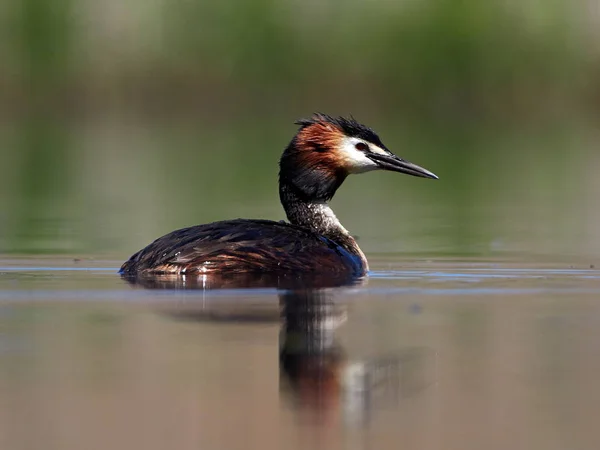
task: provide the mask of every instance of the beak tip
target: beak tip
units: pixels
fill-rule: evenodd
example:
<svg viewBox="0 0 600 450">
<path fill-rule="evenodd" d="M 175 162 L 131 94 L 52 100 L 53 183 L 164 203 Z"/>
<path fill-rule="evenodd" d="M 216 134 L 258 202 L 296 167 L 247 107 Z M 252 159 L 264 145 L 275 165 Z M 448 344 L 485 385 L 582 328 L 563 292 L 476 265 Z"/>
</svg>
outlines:
<svg viewBox="0 0 600 450">
<path fill-rule="evenodd" d="M 422 176 L 426 178 L 435 180 L 439 180 L 439 178 L 437 175 L 430 171 L 422 168 L 420 168 L 422 171 Z"/>
</svg>

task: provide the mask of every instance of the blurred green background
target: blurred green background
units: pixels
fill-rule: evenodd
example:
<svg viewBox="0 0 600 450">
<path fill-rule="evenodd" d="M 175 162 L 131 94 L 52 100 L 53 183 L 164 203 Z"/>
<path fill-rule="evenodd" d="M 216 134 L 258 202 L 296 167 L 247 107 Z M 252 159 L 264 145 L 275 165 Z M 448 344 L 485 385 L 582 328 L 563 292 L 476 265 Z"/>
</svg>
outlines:
<svg viewBox="0 0 600 450">
<path fill-rule="evenodd" d="M 18 254 L 54 253 L 125 258 L 157 236 L 183 226 L 234 217 L 283 218 L 277 191 L 277 163 L 281 152 L 295 132 L 294 120 L 316 111 L 353 116 L 376 129 L 392 151 L 439 174 L 440 181 L 432 182 L 385 172 L 349 178 L 332 203 L 343 224 L 358 236 L 365 252 L 402 252 L 419 255 L 571 257 L 599 256 L 600 136 L 600 7 L 595 1 L 525 0 L 271 1 L 131 0 L 4 0 L 0 6 L 0 252 Z"/>
</svg>

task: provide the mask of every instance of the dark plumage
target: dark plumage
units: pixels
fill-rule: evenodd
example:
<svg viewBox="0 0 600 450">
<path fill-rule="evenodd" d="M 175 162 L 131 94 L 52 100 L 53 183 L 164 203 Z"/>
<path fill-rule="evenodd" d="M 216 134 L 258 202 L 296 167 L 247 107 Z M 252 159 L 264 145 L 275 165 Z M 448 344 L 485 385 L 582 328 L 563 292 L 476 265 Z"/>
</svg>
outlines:
<svg viewBox="0 0 600 450">
<path fill-rule="evenodd" d="M 174 231 L 158 239 L 132 256 L 121 268 L 121 272 L 124 276 L 139 273 L 167 274 L 172 273 L 191 275 L 198 274 L 211 274 L 223 271 L 232 272 L 260 271 L 265 272 L 313 272 L 320 271 L 335 272 L 340 271 L 361 274 L 363 270 L 361 260 L 330 239 L 304 228 L 287 223 L 262 220 L 237 219 L 195 226 Z"/>
<path fill-rule="evenodd" d="M 373 129 L 356 121 L 353 117 L 348 118 L 340 117 L 335 118 L 326 114 L 316 113 L 311 118 L 305 119 L 301 119 L 295 122 L 296 124 L 301 126 L 301 129 L 317 124 L 328 123 L 340 129 L 347 137 L 356 137 L 372 143 L 387 150 L 380 138 Z"/>
</svg>

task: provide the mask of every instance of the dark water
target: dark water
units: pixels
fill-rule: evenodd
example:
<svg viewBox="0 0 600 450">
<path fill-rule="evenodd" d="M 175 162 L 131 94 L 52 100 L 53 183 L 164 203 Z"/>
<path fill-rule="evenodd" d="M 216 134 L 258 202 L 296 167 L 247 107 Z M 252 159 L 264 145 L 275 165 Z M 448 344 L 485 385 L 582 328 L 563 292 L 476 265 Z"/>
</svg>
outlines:
<svg viewBox="0 0 600 450">
<path fill-rule="evenodd" d="M 600 272 L 588 264 L 577 265 L 496 261 L 411 260 L 389 257 L 371 257 L 372 272 L 367 280 L 351 286 L 313 290 L 239 289 L 148 289 L 129 285 L 116 276 L 117 261 L 37 259 L 3 260 L 0 266 L 0 449 L 164 449 L 401 448 L 424 449 L 594 449 L 600 444 L 597 416 L 600 410 L 598 341 L 600 337 Z"/>
</svg>

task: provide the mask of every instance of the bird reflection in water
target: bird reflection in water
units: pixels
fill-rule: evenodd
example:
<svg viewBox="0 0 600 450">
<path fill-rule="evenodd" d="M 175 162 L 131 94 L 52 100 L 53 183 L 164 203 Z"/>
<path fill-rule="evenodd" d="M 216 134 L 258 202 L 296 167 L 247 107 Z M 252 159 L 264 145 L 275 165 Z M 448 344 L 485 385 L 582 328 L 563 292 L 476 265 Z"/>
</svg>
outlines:
<svg viewBox="0 0 600 450">
<path fill-rule="evenodd" d="M 395 351 L 359 359 L 351 358 L 352 350 L 344 347 L 337 338 L 338 329 L 344 324 L 351 304 L 342 300 L 344 289 L 365 283 L 363 278 L 349 277 L 342 273 L 338 278 L 330 275 L 292 276 L 270 275 L 265 273 L 238 277 L 221 277 L 162 275 L 149 277 L 123 278 L 133 286 L 147 289 L 192 290 L 202 292 L 202 304 L 200 308 L 188 301 L 189 308 L 177 308 L 165 311 L 169 315 L 178 319 L 239 324 L 248 323 L 281 322 L 279 349 L 280 391 L 288 405 L 309 412 L 313 419 L 321 420 L 342 415 L 347 423 L 366 423 L 378 409 L 398 406 L 402 399 L 415 394 L 432 385 L 435 379 L 435 352 L 427 348 L 400 348 Z M 249 304 L 243 296 L 236 297 L 240 301 L 222 303 L 210 295 L 216 289 L 276 288 L 279 298 L 279 308 L 273 308 L 272 302 L 265 301 L 263 306 L 255 301 Z"/>
<path fill-rule="evenodd" d="M 401 348 L 383 355 L 370 356 L 364 359 L 352 359 L 350 351 L 346 350 L 336 337 L 337 329 L 346 321 L 347 309 L 333 299 L 330 290 L 297 290 L 280 294 L 283 314 L 283 321 L 280 336 L 280 389 L 296 406 L 321 413 L 314 418 L 329 419 L 333 415 L 343 414 L 345 421 L 353 423 L 366 423 L 377 409 L 398 406 L 403 398 L 416 394 L 432 384 L 435 370 L 435 352 L 427 348 Z"/>
<path fill-rule="evenodd" d="M 346 353 L 335 337 L 335 330 L 346 320 L 346 309 L 341 305 L 333 301 L 330 294 L 323 290 L 296 290 L 280 294 L 283 320 L 280 335 L 280 386 L 283 392 L 290 394 L 289 398 L 303 406 L 307 406 L 319 409 L 327 409 L 339 402 L 341 391 L 340 374 L 347 360 Z"/>
</svg>

